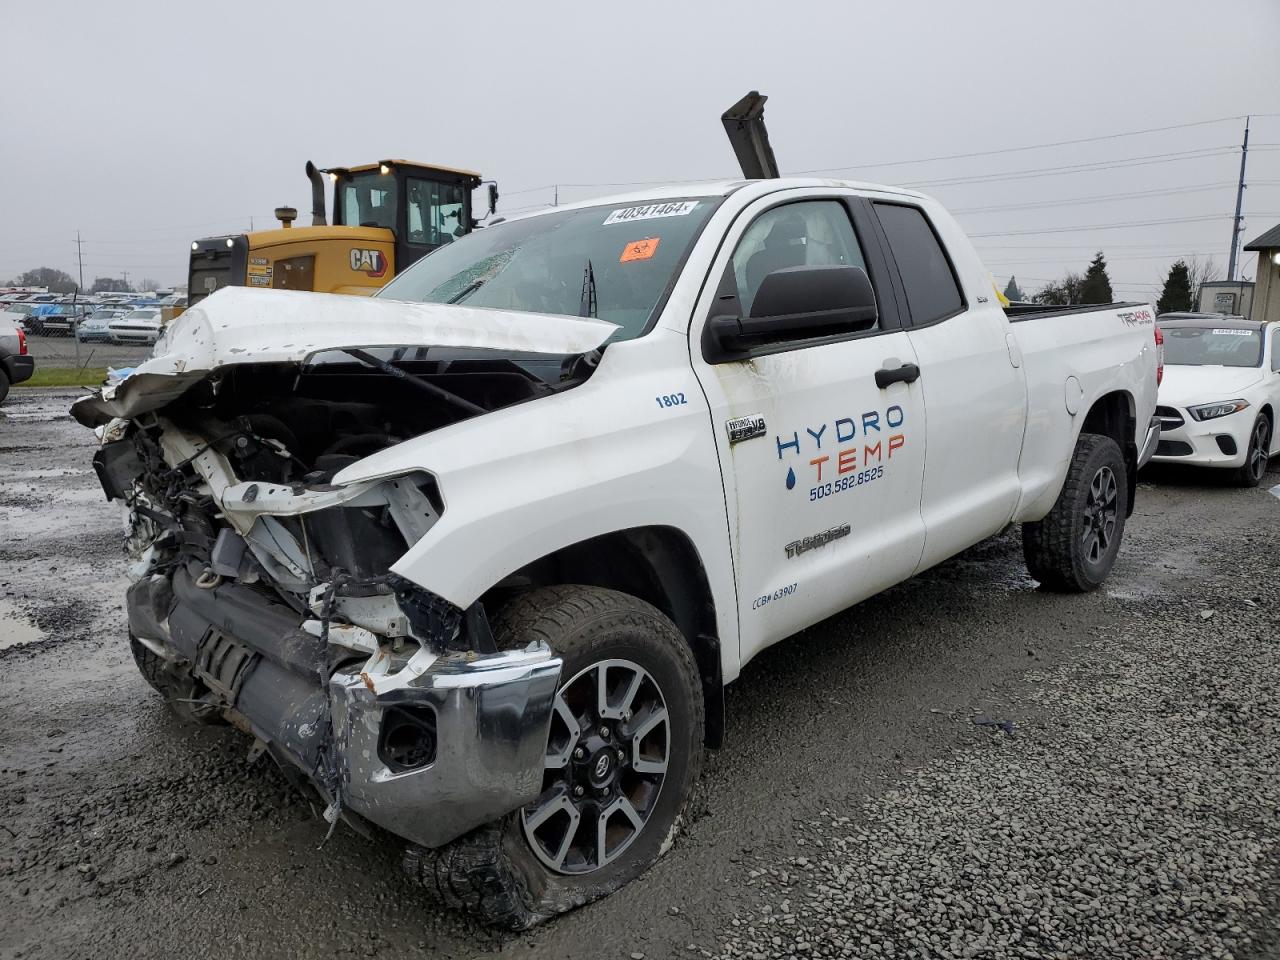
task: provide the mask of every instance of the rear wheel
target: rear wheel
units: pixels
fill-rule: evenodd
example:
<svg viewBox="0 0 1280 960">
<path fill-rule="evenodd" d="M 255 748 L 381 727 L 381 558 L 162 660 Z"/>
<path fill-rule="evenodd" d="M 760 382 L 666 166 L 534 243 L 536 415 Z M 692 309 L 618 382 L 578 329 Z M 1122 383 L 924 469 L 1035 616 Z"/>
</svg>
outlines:
<svg viewBox="0 0 1280 960">
<path fill-rule="evenodd" d="M 690 647 L 671 621 L 652 606 L 632 596 L 596 587 L 564 586 L 533 590 L 514 601 L 494 620 L 499 646 L 513 648 L 541 639 L 565 661 L 547 737 L 541 794 L 524 808 L 434 851 L 411 846 L 404 861 L 407 871 L 447 903 L 495 926 L 519 930 L 612 892 L 644 872 L 668 846 L 680 824 L 687 795 L 700 767 L 704 717 L 701 685 Z"/>
<path fill-rule="evenodd" d="M 1127 469 L 1119 447 L 1110 437 L 1084 433 L 1078 442 L 1061 492 L 1049 514 L 1040 521 L 1024 524 L 1022 529 L 1024 553 L 1030 574 L 1048 589 L 1070 592 L 1082 592 L 1096 589 L 1110 572 L 1122 540 L 1128 505 Z"/>
<path fill-rule="evenodd" d="M 1272 426 L 1265 413 L 1259 413 L 1252 430 L 1244 464 L 1234 472 L 1233 477 L 1236 484 L 1245 487 L 1255 487 L 1260 484 L 1268 469 L 1268 451 L 1270 447 Z"/>
<path fill-rule="evenodd" d="M 5 401 L 10 389 L 10 381 L 6 371 L 0 367 L 0 402 Z"/>
</svg>

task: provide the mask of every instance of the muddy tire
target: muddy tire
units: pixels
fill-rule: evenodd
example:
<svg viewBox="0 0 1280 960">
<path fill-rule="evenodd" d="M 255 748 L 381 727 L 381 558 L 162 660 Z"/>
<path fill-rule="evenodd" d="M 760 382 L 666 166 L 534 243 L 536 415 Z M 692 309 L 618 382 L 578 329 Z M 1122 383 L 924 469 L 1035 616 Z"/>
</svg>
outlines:
<svg viewBox="0 0 1280 960">
<path fill-rule="evenodd" d="M 534 589 L 516 598 L 494 618 L 493 629 L 500 648 L 515 648 L 537 640 L 547 643 L 564 662 L 548 737 L 543 794 L 528 806 L 433 851 L 411 845 L 404 858 L 405 871 L 441 901 L 497 928 L 520 930 L 611 893 L 641 874 L 667 849 L 680 827 L 687 797 L 701 766 L 704 720 L 702 689 L 692 650 L 672 622 L 653 606 L 626 594 L 590 586 L 560 586 Z"/>
<path fill-rule="evenodd" d="M 10 380 L 5 370 L 0 367 L 0 403 L 4 402 L 10 390 Z"/>
<path fill-rule="evenodd" d="M 1086 592 L 1097 588 L 1110 572 L 1122 540 L 1128 504 L 1127 469 L 1119 447 L 1110 437 L 1083 433 L 1078 442 L 1062 489 L 1050 513 L 1040 521 L 1024 524 L 1022 528 L 1024 554 L 1030 574 L 1047 589 L 1064 592 Z"/>
<path fill-rule="evenodd" d="M 201 702 L 200 697 L 204 690 L 197 680 L 181 667 L 175 667 L 154 652 L 130 633 L 129 642 L 134 661 L 145 681 L 163 696 L 169 709 L 184 721 L 205 724 L 218 722 L 221 718 L 220 710 L 211 703 Z"/>
<path fill-rule="evenodd" d="M 1272 424 L 1265 412 L 1258 415 L 1251 430 L 1249 443 L 1244 464 L 1233 472 L 1232 479 L 1235 485 L 1243 487 L 1255 487 L 1260 484 L 1268 468 L 1268 452 L 1272 437 Z"/>
</svg>

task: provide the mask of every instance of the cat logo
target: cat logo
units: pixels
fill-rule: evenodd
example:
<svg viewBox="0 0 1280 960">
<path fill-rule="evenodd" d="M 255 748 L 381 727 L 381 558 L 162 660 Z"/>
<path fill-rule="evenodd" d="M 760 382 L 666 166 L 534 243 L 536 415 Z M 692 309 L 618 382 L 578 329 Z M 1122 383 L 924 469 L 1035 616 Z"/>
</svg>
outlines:
<svg viewBox="0 0 1280 960">
<path fill-rule="evenodd" d="M 370 277 L 375 278 L 384 276 L 387 269 L 387 259 L 383 253 L 377 249 L 359 248 L 351 248 L 350 253 L 350 266 L 353 271 L 362 272 Z"/>
</svg>

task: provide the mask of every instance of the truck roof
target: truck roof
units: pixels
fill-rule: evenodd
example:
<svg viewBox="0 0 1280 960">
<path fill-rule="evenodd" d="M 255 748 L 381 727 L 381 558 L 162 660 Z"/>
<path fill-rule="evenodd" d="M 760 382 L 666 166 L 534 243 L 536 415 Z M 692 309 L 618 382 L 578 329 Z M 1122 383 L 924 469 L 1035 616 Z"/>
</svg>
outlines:
<svg viewBox="0 0 1280 960">
<path fill-rule="evenodd" d="M 761 180 L 738 179 L 711 181 L 687 181 L 647 186 L 644 190 L 600 196 L 541 210 L 518 214 L 508 218 L 512 220 L 555 210 L 576 209 L 614 204 L 621 205 L 652 202 L 665 199 L 717 196 L 727 196 L 745 188 L 759 187 L 761 194 L 781 189 L 812 187 L 831 187 L 892 194 L 919 200 L 927 199 L 926 195 L 908 189 L 866 182 L 827 178 L 801 177 L 782 177 L 777 179 Z"/>
</svg>

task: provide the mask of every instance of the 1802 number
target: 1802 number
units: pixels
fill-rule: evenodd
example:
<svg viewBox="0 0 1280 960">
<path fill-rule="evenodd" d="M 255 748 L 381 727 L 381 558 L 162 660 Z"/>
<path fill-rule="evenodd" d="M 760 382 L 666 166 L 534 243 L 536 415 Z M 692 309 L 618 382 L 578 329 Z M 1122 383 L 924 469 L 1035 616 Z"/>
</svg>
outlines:
<svg viewBox="0 0 1280 960">
<path fill-rule="evenodd" d="M 654 397 L 659 407 L 666 408 L 687 404 L 685 393 L 681 392 Z"/>
</svg>

